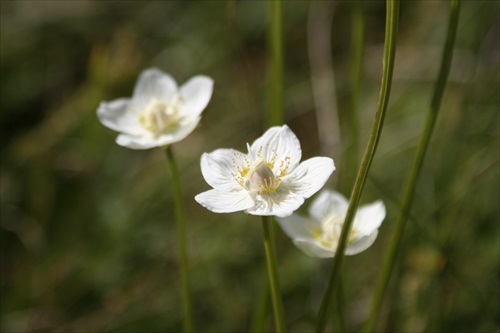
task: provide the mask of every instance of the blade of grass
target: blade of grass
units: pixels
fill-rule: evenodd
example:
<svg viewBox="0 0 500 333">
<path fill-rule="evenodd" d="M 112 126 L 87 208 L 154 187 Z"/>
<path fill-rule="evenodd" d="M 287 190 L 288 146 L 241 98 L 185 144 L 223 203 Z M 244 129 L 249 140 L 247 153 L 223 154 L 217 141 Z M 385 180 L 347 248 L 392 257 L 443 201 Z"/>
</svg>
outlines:
<svg viewBox="0 0 500 333">
<path fill-rule="evenodd" d="M 320 308 L 316 330 L 318 332 L 324 331 L 327 323 L 327 317 L 332 297 L 337 287 L 337 281 L 341 268 L 348 237 L 352 224 L 361 196 L 371 163 L 373 159 L 382 131 L 385 115 L 389 100 L 395 57 L 397 30 L 399 15 L 399 1 L 395 0 L 387 0 L 387 11 L 385 38 L 383 70 L 379 101 L 372 130 L 361 164 L 354 186 L 339 241 L 334 258 L 329 282 Z"/>
<path fill-rule="evenodd" d="M 377 319 L 383 299 L 396 258 L 396 255 L 400 246 L 402 236 L 409 213 L 415 190 L 416 183 L 430 140 L 437 117 L 452 61 L 453 47 L 457 30 L 460 6 L 460 0 L 451 0 L 451 10 L 446 40 L 442 56 L 441 67 L 437 79 L 429 111 L 424 128 L 421 135 L 419 144 L 415 153 L 413 162 L 405 183 L 402 198 L 401 206 L 397 217 L 396 222 L 384 260 L 381 272 L 378 279 L 371 308 L 370 316 L 364 328 L 365 332 L 374 332 Z"/>
<path fill-rule="evenodd" d="M 183 314 L 183 332 L 192 332 L 194 331 L 192 319 L 192 315 L 189 282 L 189 274 L 187 254 L 186 243 L 186 233 L 184 215 L 184 206 L 178 171 L 173 152 L 170 145 L 165 148 L 167 159 L 169 172 L 171 180 L 174 199 L 175 209 L 176 225 L 178 237 L 178 245 L 180 265 L 180 272 L 181 294 Z"/>
</svg>

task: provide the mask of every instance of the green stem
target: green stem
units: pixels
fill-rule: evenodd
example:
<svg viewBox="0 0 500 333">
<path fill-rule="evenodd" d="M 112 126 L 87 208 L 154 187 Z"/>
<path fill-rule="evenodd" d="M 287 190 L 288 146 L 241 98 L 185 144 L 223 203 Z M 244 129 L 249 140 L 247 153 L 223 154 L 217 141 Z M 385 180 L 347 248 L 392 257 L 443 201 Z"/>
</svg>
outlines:
<svg viewBox="0 0 500 333">
<path fill-rule="evenodd" d="M 264 242 L 266 257 L 268 274 L 269 278 L 269 283 L 275 319 L 276 332 L 286 332 L 283 305 L 280 293 L 279 279 L 278 279 L 275 250 L 273 228 L 273 222 L 272 217 L 266 216 L 262 216 L 262 223 L 264 238 Z"/>
<path fill-rule="evenodd" d="M 283 82 L 284 73 L 283 64 L 283 31 L 282 27 L 283 5 L 281 0 L 269 1 L 271 16 L 271 20 L 269 28 L 270 67 L 269 71 L 268 86 L 268 103 L 267 126 L 275 126 L 282 125 L 284 116 L 284 105 Z"/>
<path fill-rule="evenodd" d="M 176 225 L 178 236 L 178 247 L 180 258 L 180 272 L 181 292 L 183 315 L 183 328 L 184 332 L 193 332 L 192 314 L 191 305 L 189 283 L 189 275 L 186 242 L 186 233 L 184 217 L 184 210 L 183 199 L 179 179 L 178 171 L 171 146 L 166 146 L 166 153 L 174 198 L 175 208 Z"/>
<path fill-rule="evenodd" d="M 343 226 L 334 258 L 329 282 L 320 308 L 316 330 L 318 332 L 324 331 L 327 323 L 327 315 L 333 294 L 337 285 L 336 281 L 340 273 L 348 236 L 350 232 L 352 224 L 360 199 L 368 173 L 369 169 L 375 153 L 382 130 L 386 111 L 388 105 L 394 65 L 395 61 L 395 57 L 397 30 L 399 15 L 399 0 L 387 0 L 387 13 L 383 62 L 383 71 L 379 101 L 372 130 L 361 164 L 354 186 Z"/>
<path fill-rule="evenodd" d="M 416 151 L 414 157 L 413 162 L 405 183 L 402 196 L 402 200 L 399 212 L 396 219 L 396 222 L 384 260 L 381 272 L 378 279 L 371 308 L 370 316 L 364 328 L 364 332 L 373 332 L 375 327 L 378 315 L 383 299 L 396 259 L 396 255 L 400 246 L 402 236 L 411 206 L 414 195 L 416 184 L 430 140 L 437 117 L 450 69 L 452 60 L 453 48 L 457 30 L 460 6 L 460 0 L 451 0 L 451 10 L 446 40 L 441 61 L 441 67 L 436 82 L 434 91 L 425 125 Z"/>
</svg>

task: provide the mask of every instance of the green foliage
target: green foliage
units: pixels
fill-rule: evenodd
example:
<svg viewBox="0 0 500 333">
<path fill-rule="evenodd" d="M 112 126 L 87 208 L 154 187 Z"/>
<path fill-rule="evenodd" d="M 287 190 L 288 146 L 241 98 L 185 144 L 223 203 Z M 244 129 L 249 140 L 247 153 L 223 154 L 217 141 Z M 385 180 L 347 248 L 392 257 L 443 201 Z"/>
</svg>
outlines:
<svg viewBox="0 0 500 333">
<path fill-rule="evenodd" d="M 17 1 L 1 3 L 0 195 L 1 331 L 135 332 L 180 331 L 182 326 L 178 276 L 178 259 L 173 200 L 163 151 L 131 151 L 113 143 L 116 134 L 99 124 L 95 112 L 100 101 L 130 96 L 138 73 L 146 67 L 158 66 L 182 82 L 194 74 L 206 74 L 215 79 L 214 94 L 197 130 L 174 146 L 185 203 L 194 319 L 200 331 L 245 331 L 251 327 L 262 283 L 267 278 L 260 220 L 241 214 L 212 214 L 194 202 L 194 195 L 208 189 L 199 169 L 199 155 L 223 147 L 245 150 L 245 144 L 262 134 L 266 105 L 267 3 L 230 1 L 102 2 Z M 498 332 L 500 327 L 499 146 L 498 1 L 464 1 L 451 72 L 435 131 L 421 174 L 403 241 L 404 246 L 380 323 L 381 330 L 442 332 Z M 366 317 L 377 274 L 399 204 L 398 196 L 414 152 L 430 100 L 446 29 L 449 4 L 441 1 L 403 1 L 393 86 L 386 122 L 361 203 L 383 198 L 389 214 L 372 249 L 347 259 L 344 278 L 347 330 L 358 330 Z M 318 138 L 311 87 L 306 28 L 309 2 L 289 1 L 283 6 L 285 120 L 302 142 L 304 159 L 317 155 L 323 144 Z M 328 261 L 304 257 L 282 233 L 277 232 L 278 267 L 288 327 L 293 331 L 311 331 L 328 277 Z M 385 12 L 383 2 L 368 2 L 364 8 L 366 30 L 359 105 L 359 144 L 366 144 L 379 93 Z M 332 34 L 332 53 L 342 139 L 349 136 L 350 47 L 351 3 L 342 1 L 335 7 Z M 339 179 L 348 167 L 343 153 L 333 153 Z M 269 306 L 267 328 L 273 328 Z"/>
</svg>

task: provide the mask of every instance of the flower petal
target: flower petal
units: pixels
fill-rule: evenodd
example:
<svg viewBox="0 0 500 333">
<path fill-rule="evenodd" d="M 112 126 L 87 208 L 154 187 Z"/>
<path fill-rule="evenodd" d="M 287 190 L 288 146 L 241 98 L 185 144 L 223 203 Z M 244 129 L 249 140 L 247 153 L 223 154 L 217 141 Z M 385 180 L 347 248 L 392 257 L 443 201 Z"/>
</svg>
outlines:
<svg viewBox="0 0 500 333">
<path fill-rule="evenodd" d="M 123 98 L 108 102 L 101 102 L 97 111 L 97 115 L 101 123 L 112 130 L 133 135 L 138 135 L 145 132 L 139 123 L 137 117 L 129 111 L 130 99 Z"/>
<path fill-rule="evenodd" d="M 346 255 L 354 255 L 359 253 L 365 250 L 373 244 L 378 234 L 377 230 L 374 231 L 374 232 L 368 235 L 364 235 L 361 237 L 355 240 L 351 243 L 347 245 L 345 252 Z"/>
<path fill-rule="evenodd" d="M 321 224 L 317 221 L 313 219 L 306 218 L 297 214 L 293 214 L 287 217 L 277 217 L 276 219 L 285 233 L 292 239 L 313 239 L 313 235 L 316 229 L 317 230 L 321 231 Z"/>
<path fill-rule="evenodd" d="M 385 218 L 386 214 L 385 206 L 381 200 L 374 202 L 374 203 L 362 206 L 357 211 L 354 223 L 355 227 L 361 235 L 369 235 L 378 229 Z"/>
<path fill-rule="evenodd" d="M 159 147 L 174 143 L 182 140 L 194 130 L 198 123 L 198 120 L 181 125 L 178 125 L 169 130 L 169 132 L 159 135 L 153 135 L 150 133 L 145 133 L 141 135 L 136 135 L 122 134 L 117 137 L 116 142 L 119 145 L 133 149 L 149 149 L 155 147 Z"/>
<path fill-rule="evenodd" d="M 199 117 L 208 104 L 212 95 L 213 87 L 213 80 L 206 76 L 199 75 L 192 78 L 180 87 L 180 92 L 183 101 L 180 108 L 182 116 L 190 118 L 195 117 Z"/>
<path fill-rule="evenodd" d="M 304 239 L 295 239 L 294 244 L 303 252 L 307 255 L 312 257 L 323 258 L 330 258 L 334 256 L 336 250 L 332 250 L 326 249 L 315 242 L 310 240 Z"/>
<path fill-rule="evenodd" d="M 290 215 L 304 203 L 304 198 L 291 192 L 284 184 L 281 184 L 279 188 L 275 191 L 262 194 L 257 194 L 255 198 L 256 205 L 246 211 L 248 214 L 261 216 L 271 216 L 286 217 Z"/>
<path fill-rule="evenodd" d="M 251 146 L 251 153 L 255 159 L 261 157 L 265 159 L 268 162 L 274 161 L 274 166 L 273 171 L 279 175 L 279 170 L 281 166 L 287 163 L 289 164 L 289 171 L 293 170 L 298 164 L 301 158 L 301 149 L 299 140 L 286 124 L 280 127 L 272 127 L 265 132 L 262 136 L 254 141 Z"/>
<path fill-rule="evenodd" d="M 202 174 L 206 182 L 215 189 L 223 191 L 228 191 L 241 190 L 243 187 L 236 179 L 234 175 L 238 175 L 238 171 L 236 168 L 240 167 L 244 168 L 244 167 L 248 168 L 248 163 L 246 159 L 246 155 L 234 149 L 218 149 L 210 153 L 204 153 L 201 158 L 200 162 Z"/>
<path fill-rule="evenodd" d="M 335 191 L 326 189 L 321 192 L 318 197 L 316 197 L 312 203 L 309 208 L 309 214 L 320 222 L 328 218 L 329 216 L 334 215 L 339 217 L 343 220 L 346 214 L 348 207 L 348 202 L 344 196 L 339 193 Z"/>
<path fill-rule="evenodd" d="M 141 111 L 153 98 L 161 101 L 168 102 L 174 96 L 177 91 L 177 83 L 171 76 L 156 68 L 151 68 L 143 71 L 140 75 L 137 83 L 134 89 L 133 96 L 133 107 L 134 111 Z"/>
<path fill-rule="evenodd" d="M 288 176 L 283 178 L 282 183 L 287 183 L 292 187 L 296 194 L 306 198 L 308 198 L 321 189 L 335 169 L 334 163 L 332 159 L 327 157 L 315 157 L 300 163 L 298 167 Z"/>
<path fill-rule="evenodd" d="M 195 200 L 204 207 L 213 212 L 218 213 L 228 213 L 245 210 L 253 206 L 254 202 L 250 196 L 245 190 L 229 192 L 224 192 L 216 190 L 210 190 L 195 196 Z"/>
</svg>

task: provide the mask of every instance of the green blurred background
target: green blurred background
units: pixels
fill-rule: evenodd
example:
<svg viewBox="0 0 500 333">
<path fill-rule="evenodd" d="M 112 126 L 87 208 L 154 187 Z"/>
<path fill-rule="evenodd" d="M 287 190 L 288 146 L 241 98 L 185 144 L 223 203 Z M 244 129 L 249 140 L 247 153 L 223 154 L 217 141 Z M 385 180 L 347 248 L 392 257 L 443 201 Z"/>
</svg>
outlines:
<svg viewBox="0 0 500 333">
<path fill-rule="evenodd" d="M 260 219 L 243 213 L 215 214 L 200 207 L 192 197 L 209 188 L 200 174 L 199 156 L 221 147 L 243 150 L 265 130 L 268 4 L 263 1 L 1 1 L 1 161 L 0 178 L 1 230 L 1 332 L 133 332 L 180 331 L 181 325 L 176 234 L 171 193 L 164 154 L 160 149 L 133 151 L 114 144 L 116 134 L 99 123 L 95 112 L 100 101 L 130 96 L 138 74 L 147 67 L 157 66 L 182 82 L 197 74 L 209 75 L 215 80 L 214 94 L 198 128 L 187 139 L 174 145 L 186 203 L 191 280 L 196 327 L 203 332 L 249 331 L 252 327 L 266 276 Z M 417 332 L 500 332 L 499 147 L 499 1 L 464 1 L 451 73 L 438 122 L 417 189 L 410 220 L 379 325 L 381 331 Z M 447 1 L 403 1 L 393 88 L 385 127 L 361 203 L 382 198 L 389 213 L 372 248 L 345 261 L 344 292 L 348 330 L 357 330 L 365 320 L 382 258 L 398 207 L 400 192 L 428 109 L 445 36 L 449 9 Z M 314 12 L 309 1 L 289 1 L 284 4 L 285 85 L 286 122 L 301 140 L 304 159 L 321 154 L 333 157 L 338 168 L 328 185 L 348 195 L 356 167 L 345 158 L 352 145 L 350 122 L 352 13 L 355 2 L 320 3 Z M 280 232 L 278 236 L 278 264 L 289 331 L 312 331 L 331 261 L 306 257 Z M 319 135 L 311 72 L 315 65 L 307 53 L 312 41 L 306 30 L 320 18 L 318 13 L 326 13 L 326 24 L 333 16 L 330 39 L 342 146 L 330 150 Z M 384 1 L 371 1 L 364 4 L 365 37 L 359 110 L 359 156 L 367 141 L 377 102 L 381 74 L 385 11 Z M 273 329 L 271 307 L 268 303 L 265 329 Z M 305 213 L 310 200 L 299 210 Z"/>
</svg>

